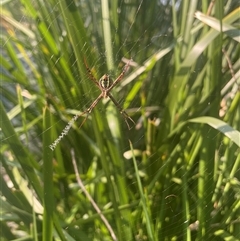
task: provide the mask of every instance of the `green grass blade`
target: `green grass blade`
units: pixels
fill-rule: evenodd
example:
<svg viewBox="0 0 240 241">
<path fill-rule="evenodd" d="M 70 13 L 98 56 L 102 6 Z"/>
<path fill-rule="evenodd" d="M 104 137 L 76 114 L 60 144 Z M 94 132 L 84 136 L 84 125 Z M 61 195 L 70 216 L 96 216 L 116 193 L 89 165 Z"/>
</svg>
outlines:
<svg viewBox="0 0 240 241">
<path fill-rule="evenodd" d="M 135 172 L 136 177 L 138 186 L 138 190 L 140 195 L 140 202 L 143 209 L 144 215 L 145 220 L 146 218 L 146 225 L 148 237 L 148 239 L 152 241 L 155 240 L 153 230 L 153 225 L 151 216 L 150 211 L 147 200 L 146 195 L 144 193 L 141 181 L 139 174 L 139 172 L 136 160 L 134 155 L 132 143 L 129 141 L 131 152 L 132 150 L 132 155 Z"/>
<path fill-rule="evenodd" d="M 46 130 L 43 135 L 43 171 L 44 179 L 43 177 L 44 189 L 43 187 L 44 194 L 44 198 L 43 202 L 44 204 L 43 225 L 43 240 L 45 241 L 49 241 L 53 239 L 53 222 L 54 204 L 54 200 L 53 195 L 54 191 L 53 184 L 53 160 L 52 162 L 53 152 L 48 148 L 47 148 L 51 143 L 51 132 L 47 130 L 49 130 L 51 126 L 52 122 L 51 121 L 51 116 L 49 111 L 46 107 L 44 110 L 43 117 L 43 129 Z"/>
<path fill-rule="evenodd" d="M 217 118 L 209 117 L 205 116 L 207 117 L 200 117 L 188 120 L 190 121 L 188 122 L 200 123 L 204 123 L 209 125 L 215 129 L 222 133 L 232 141 L 239 147 L 240 147 L 240 132 L 236 130 L 226 123 L 225 122 L 218 119 Z"/>
<path fill-rule="evenodd" d="M 38 178 L 33 168 L 33 166 L 38 166 L 35 161 L 34 159 L 20 141 L 17 134 L 14 129 L 1 102 L 0 101 L 0 105 L 1 121 L 0 126 L 3 132 L 5 138 L 3 140 L 7 142 L 16 158 L 19 162 L 22 168 L 29 180 L 29 181 L 33 187 L 37 194 L 41 201 L 42 199 L 42 191 L 40 183 Z"/>
</svg>

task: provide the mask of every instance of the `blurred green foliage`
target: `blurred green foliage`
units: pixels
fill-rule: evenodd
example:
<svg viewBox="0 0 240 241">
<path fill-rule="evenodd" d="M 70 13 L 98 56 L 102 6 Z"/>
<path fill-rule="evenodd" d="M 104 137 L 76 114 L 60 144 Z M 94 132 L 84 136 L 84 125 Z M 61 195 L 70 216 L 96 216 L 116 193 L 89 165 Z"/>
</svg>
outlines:
<svg viewBox="0 0 240 241">
<path fill-rule="evenodd" d="M 30 0 L 14 1 L 1 2 L 1 83 L 0 87 L 1 139 L 1 182 L 0 186 L 1 196 L 1 241 L 18 240 L 71 240 L 165 240 L 240 240 L 239 222 L 240 210 L 240 107 L 240 65 L 239 4 L 237 0 L 215 1 L 142 1 L 138 0 L 106 1 L 90 1 L 54 0 L 48 1 Z M 88 75 L 84 61 L 86 61 L 96 79 L 108 72 L 114 80 L 120 73 L 129 58 L 134 58 L 124 78 L 111 92 L 136 123 L 129 131 L 117 108 L 109 101 L 100 101 L 82 127 L 78 128 L 84 117 L 80 116 L 53 151 L 49 147 L 61 134 L 64 128 L 74 115 L 79 115 L 86 110 L 100 93 Z M 73 160 L 77 163 L 78 170 L 83 186 L 76 181 Z M 100 215 L 86 196 L 87 191 L 101 211 Z"/>
</svg>

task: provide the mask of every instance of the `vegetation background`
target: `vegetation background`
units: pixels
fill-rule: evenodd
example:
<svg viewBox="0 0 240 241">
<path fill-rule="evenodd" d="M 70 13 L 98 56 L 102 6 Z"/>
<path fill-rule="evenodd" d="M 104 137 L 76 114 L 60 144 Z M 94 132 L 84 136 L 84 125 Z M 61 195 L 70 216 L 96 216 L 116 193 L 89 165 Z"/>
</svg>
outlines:
<svg viewBox="0 0 240 241">
<path fill-rule="evenodd" d="M 240 240 L 240 157 L 239 153 L 240 141 L 240 44 L 239 23 L 240 9 L 238 0 L 212 1 L 165 1 L 123 0 L 119 1 L 25 0 L 1 0 L 1 84 L 0 88 L 1 138 L 1 181 L 0 185 L 1 197 L 0 240 L 68 241 L 81 240 L 165 240 Z M 62 131 L 74 115 L 82 113 L 100 93 L 90 79 L 84 63 L 85 59 L 97 80 L 105 73 L 110 73 L 113 78 L 120 74 L 125 63 L 132 57 L 133 61 L 123 80 L 111 93 L 136 123 L 129 131 L 118 109 L 109 101 L 101 101 L 80 129 L 78 127 L 84 117 L 79 118 L 53 151 L 49 147 Z"/>
</svg>

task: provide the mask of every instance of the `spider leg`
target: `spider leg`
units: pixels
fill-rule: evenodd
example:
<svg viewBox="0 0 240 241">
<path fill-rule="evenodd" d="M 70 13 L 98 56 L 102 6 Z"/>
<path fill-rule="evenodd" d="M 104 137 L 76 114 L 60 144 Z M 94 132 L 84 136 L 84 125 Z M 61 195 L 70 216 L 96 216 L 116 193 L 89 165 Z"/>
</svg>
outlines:
<svg viewBox="0 0 240 241">
<path fill-rule="evenodd" d="M 79 127 L 80 128 L 81 128 L 83 124 L 84 124 L 87 119 L 89 115 L 92 111 L 94 108 L 103 97 L 103 96 L 102 92 L 95 100 L 88 109 L 85 110 L 82 114 L 78 115 L 78 117 L 83 116 L 85 114 L 87 114 L 83 121 L 81 123 Z"/>
<path fill-rule="evenodd" d="M 107 91 L 109 92 L 110 91 L 121 81 L 129 66 L 132 60 L 132 57 L 124 67 L 122 72 L 121 73 L 113 83 L 108 89 Z"/>
<path fill-rule="evenodd" d="M 108 96 L 118 109 L 120 113 L 121 113 L 124 118 L 126 124 L 127 124 L 129 131 L 132 127 L 131 128 L 127 120 L 128 118 L 135 126 L 136 124 L 133 120 L 123 109 L 124 108 L 121 108 L 119 104 L 114 98 L 111 94 L 112 93 L 108 93 Z"/>
<path fill-rule="evenodd" d="M 97 80 L 92 73 L 91 69 L 88 67 L 85 57 L 84 59 L 84 63 L 86 67 L 88 74 L 89 78 L 97 85 L 100 90 L 101 90 L 101 89 Z"/>
</svg>

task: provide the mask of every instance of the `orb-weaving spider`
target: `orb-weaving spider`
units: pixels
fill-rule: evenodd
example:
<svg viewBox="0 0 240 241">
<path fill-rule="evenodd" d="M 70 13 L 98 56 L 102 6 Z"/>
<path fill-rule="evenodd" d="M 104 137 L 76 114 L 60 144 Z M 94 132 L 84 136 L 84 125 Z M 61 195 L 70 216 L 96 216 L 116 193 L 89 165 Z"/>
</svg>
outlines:
<svg viewBox="0 0 240 241">
<path fill-rule="evenodd" d="M 122 79 L 129 66 L 132 60 L 131 58 L 125 66 L 124 66 L 123 70 L 119 76 L 113 81 L 111 80 L 109 75 L 105 74 L 101 77 L 99 81 L 94 77 L 90 69 L 87 64 L 85 59 L 84 58 L 84 62 L 88 72 L 90 78 L 99 89 L 102 93 L 96 98 L 88 109 L 84 111 L 81 115 L 83 115 L 87 113 L 87 115 L 81 124 L 80 127 L 83 125 L 86 120 L 88 116 L 101 99 L 109 97 L 111 100 L 115 105 L 124 118 L 125 121 L 128 127 L 128 129 L 131 129 L 127 120 L 128 118 L 132 123 L 136 124 L 135 123 L 132 119 L 121 107 L 118 102 L 114 98 L 110 92 Z"/>
<path fill-rule="evenodd" d="M 85 114 L 87 114 L 86 116 L 80 125 L 79 128 L 84 124 L 88 117 L 91 112 L 101 99 L 109 97 L 110 99 L 118 109 L 124 118 L 125 121 L 128 127 L 128 129 L 131 129 L 129 124 L 127 120 L 128 118 L 134 125 L 135 123 L 129 115 L 123 110 L 119 104 L 114 98 L 110 92 L 122 79 L 128 68 L 132 60 L 131 58 L 125 66 L 124 66 L 123 70 L 117 78 L 112 82 L 109 75 L 105 74 L 101 77 L 99 81 L 94 77 L 90 69 L 87 64 L 85 59 L 84 58 L 84 62 L 90 78 L 99 89 L 101 93 L 92 103 L 89 108 L 88 108 L 83 112 L 79 115 L 76 115 L 69 121 L 67 125 L 64 129 L 61 134 L 49 147 L 53 150 L 54 150 L 57 145 L 61 140 L 68 132 L 73 124 L 77 119 Z"/>
</svg>

